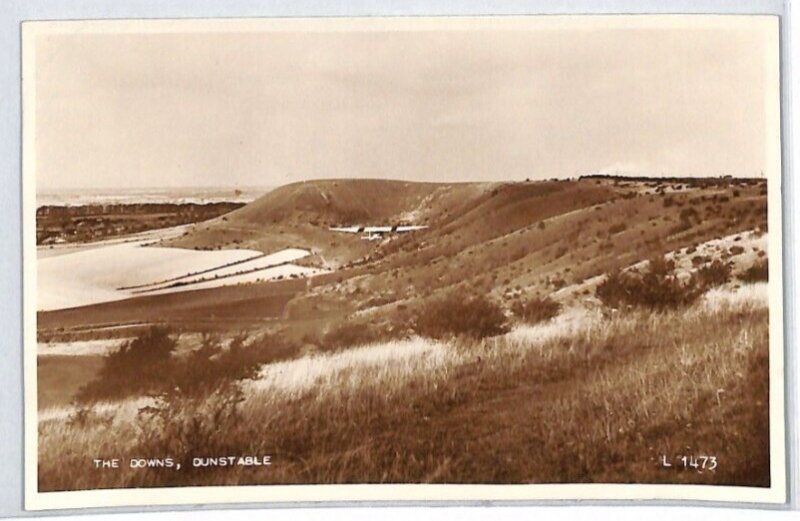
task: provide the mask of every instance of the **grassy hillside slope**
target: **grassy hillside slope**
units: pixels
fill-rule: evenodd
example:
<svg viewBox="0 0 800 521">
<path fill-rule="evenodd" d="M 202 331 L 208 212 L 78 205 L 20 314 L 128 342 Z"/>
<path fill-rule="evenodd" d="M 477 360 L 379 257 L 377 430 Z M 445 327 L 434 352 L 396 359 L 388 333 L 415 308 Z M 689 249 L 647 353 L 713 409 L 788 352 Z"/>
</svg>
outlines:
<svg viewBox="0 0 800 521">
<path fill-rule="evenodd" d="M 221 336 L 158 355 L 128 354 L 136 363 L 72 359 L 62 366 L 75 374 L 56 375 L 56 358 L 40 365 L 40 378 L 74 394 L 79 379 L 92 380 L 94 396 L 43 414 L 39 426 L 41 490 L 216 484 L 414 482 L 451 483 L 690 483 L 765 486 L 769 485 L 769 416 L 766 187 L 764 180 L 667 180 L 588 178 L 568 181 L 446 185 L 334 180 L 289 186 L 179 239 L 185 246 L 227 248 L 230 242 L 307 248 L 339 269 L 315 278 L 180 293 L 40 314 L 40 337 L 98 337 L 130 334 L 153 324 L 167 324 L 176 343 L 185 342 L 186 332 L 211 331 Z M 431 225 L 422 231 L 373 243 L 328 231 L 327 224 L 363 224 L 346 219 L 406 220 Z M 90 467 L 93 457 L 166 457 L 182 463 L 183 471 L 167 468 L 97 472 Z M 270 468 L 192 468 L 193 457 L 272 455 Z M 680 457 L 716 457 L 714 471 L 679 467 Z M 624 296 L 619 303 L 606 299 L 601 288 Z M 49 402 L 63 404 L 68 400 L 50 390 Z M 661 304 L 659 292 L 676 297 Z"/>
<path fill-rule="evenodd" d="M 753 229 L 766 230 L 766 185 L 764 181 L 717 179 L 672 181 L 590 178 L 573 181 L 444 184 L 359 180 L 318 181 L 289 185 L 273 191 L 236 212 L 196 227 L 169 245 L 202 248 L 253 248 L 268 252 L 290 247 L 308 248 L 315 254 L 309 262 L 336 268 L 332 274 L 310 279 L 307 283 L 277 282 L 136 298 L 113 304 L 38 314 L 40 335 L 48 338 L 103 337 L 116 325 L 167 322 L 181 330 L 216 330 L 284 327 L 273 319 L 300 321 L 317 317 L 326 309 L 344 320 L 376 323 L 405 322 L 408 312 L 432 297 L 460 285 L 480 289 L 508 302 L 534 294 L 551 294 L 566 286 L 581 283 L 619 267 L 682 248 L 688 250 L 708 240 Z M 379 243 L 361 240 L 358 235 L 330 232 L 327 226 L 402 221 L 429 224 L 429 229 Z"/>
<path fill-rule="evenodd" d="M 40 424 L 40 486 L 42 490 L 218 484 L 313 483 L 691 483 L 763 486 L 769 485 L 768 372 L 766 289 L 764 285 L 717 293 L 692 308 L 663 314 L 633 313 L 604 319 L 599 315 L 565 315 L 546 325 L 518 328 L 506 336 L 474 342 L 440 343 L 422 340 L 375 345 L 267 366 L 261 378 L 246 386 L 242 398 L 234 392 L 205 398 L 156 403 L 155 415 L 137 415 L 128 407 L 76 417 L 70 422 L 46 420 Z M 134 455 L 175 458 L 184 469 L 90 471 L 91 456 Z M 192 458 L 221 455 L 273 455 L 271 467 L 192 468 Z M 678 466 L 681 456 L 714 456 L 719 465 L 712 471 Z M 674 465 L 669 469 L 660 464 L 662 456 Z"/>
</svg>

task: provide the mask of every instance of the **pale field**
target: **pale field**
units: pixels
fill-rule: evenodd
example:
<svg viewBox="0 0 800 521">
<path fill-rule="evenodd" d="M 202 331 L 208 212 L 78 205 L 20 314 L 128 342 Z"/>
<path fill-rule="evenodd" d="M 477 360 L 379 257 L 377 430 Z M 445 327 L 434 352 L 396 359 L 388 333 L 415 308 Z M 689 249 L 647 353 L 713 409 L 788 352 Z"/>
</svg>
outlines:
<svg viewBox="0 0 800 521">
<path fill-rule="evenodd" d="M 287 264 L 249 273 L 221 278 L 222 275 L 269 265 L 279 264 L 307 256 L 309 252 L 297 249 L 284 250 L 264 257 L 259 251 L 242 249 L 210 251 L 145 246 L 140 242 L 118 243 L 62 255 L 44 258 L 37 261 L 37 310 L 46 311 L 121 300 L 142 294 L 135 286 L 150 286 L 170 280 L 197 280 L 193 284 L 169 288 L 161 287 L 157 293 L 164 293 L 206 288 L 296 276 L 309 276 L 317 274 L 320 270 Z M 247 268 L 245 263 L 227 266 L 251 259 L 258 263 Z M 206 272 L 193 278 L 197 272 Z M 219 273 L 220 279 L 213 279 Z"/>
<path fill-rule="evenodd" d="M 188 275 L 177 279 L 182 282 L 191 283 L 205 280 L 210 277 L 221 277 L 249 271 L 260 270 L 284 264 L 301 259 L 310 255 L 310 251 L 294 248 L 290 248 L 271 254 L 229 266 L 221 267 L 210 272 L 194 276 Z"/>
<path fill-rule="evenodd" d="M 148 286 L 141 291 L 145 294 L 160 294 L 184 290 L 205 289 L 222 286 L 266 281 L 296 277 L 310 277 L 327 272 L 327 270 L 290 264 L 290 262 L 309 256 L 310 252 L 306 250 L 292 248 L 280 251 L 276 253 L 230 266 L 223 267 L 198 275 L 181 277 L 175 282 L 179 282 L 180 286 L 170 287 L 173 282 Z"/>
<path fill-rule="evenodd" d="M 215 271 L 205 275 L 205 279 L 200 279 L 190 284 L 170 288 L 166 287 L 159 289 L 151 290 L 141 294 L 148 295 L 153 295 L 185 291 L 214 288 L 217 287 L 260 282 L 264 282 L 295 277 L 311 277 L 326 272 L 325 270 L 289 264 L 279 266 L 217 279 L 213 278 Z"/>
</svg>

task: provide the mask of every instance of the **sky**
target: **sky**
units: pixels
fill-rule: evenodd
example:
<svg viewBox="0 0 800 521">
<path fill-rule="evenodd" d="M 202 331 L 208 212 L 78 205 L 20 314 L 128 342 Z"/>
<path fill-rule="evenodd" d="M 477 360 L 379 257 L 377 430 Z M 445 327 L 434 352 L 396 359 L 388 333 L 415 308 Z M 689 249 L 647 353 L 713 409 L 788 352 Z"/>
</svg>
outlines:
<svg viewBox="0 0 800 521">
<path fill-rule="evenodd" d="M 768 137 L 776 131 L 768 115 L 769 99 L 778 94 L 768 64 L 776 50 L 763 23 L 742 23 L 684 27 L 679 24 L 549 24 L 540 20 L 529 26 L 476 21 L 465 27 L 428 24 L 423 29 L 386 20 L 382 26 L 305 30 L 300 23 L 280 28 L 211 30 L 189 24 L 168 30 L 40 31 L 35 39 L 35 145 L 37 189 L 124 188 L 171 186 L 271 186 L 319 178 L 386 178 L 425 181 L 516 180 L 574 176 L 591 173 L 692 176 L 722 175 L 758 176 L 768 163 Z"/>
</svg>

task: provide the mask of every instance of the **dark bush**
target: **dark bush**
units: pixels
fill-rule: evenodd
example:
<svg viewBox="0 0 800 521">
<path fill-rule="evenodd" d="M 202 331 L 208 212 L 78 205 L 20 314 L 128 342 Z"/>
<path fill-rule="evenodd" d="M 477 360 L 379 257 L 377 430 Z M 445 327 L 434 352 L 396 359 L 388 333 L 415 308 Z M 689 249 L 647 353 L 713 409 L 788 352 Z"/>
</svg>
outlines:
<svg viewBox="0 0 800 521">
<path fill-rule="evenodd" d="M 119 349 L 108 354 L 104 358 L 103 365 L 96 379 L 82 387 L 78 394 L 78 401 L 86 401 L 102 399 L 116 399 L 131 395 L 152 392 L 162 387 L 165 380 L 170 378 L 173 368 L 172 355 L 177 345 L 177 340 L 171 336 L 166 328 L 154 327 L 147 330 L 135 339 L 125 343 Z"/>
<path fill-rule="evenodd" d="M 606 305 L 613 308 L 617 308 L 632 301 L 633 279 L 628 275 L 624 274 L 619 270 L 614 270 L 606 275 L 604 281 L 599 284 L 595 291 L 595 295 L 599 299 Z"/>
<path fill-rule="evenodd" d="M 688 220 L 680 220 L 677 224 L 671 227 L 668 231 L 668 235 L 674 235 L 688 230 L 692 228 L 692 223 Z"/>
<path fill-rule="evenodd" d="M 526 323 L 531 325 L 543 322 L 552 319 L 560 313 L 562 305 L 548 296 L 543 298 L 537 297 L 522 301 L 516 301 L 511 307 L 512 313 L 518 318 Z"/>
<path fill-rule="evenodd" d="M 508 331 L 506 318 L 500 306 L 484 295 L 467 295 L 458 291 L 453 291 L 445 296 L 427 302 L 419 309 L 415 320 L 414 329 L 419 335 L 436 339 L 440 339 L 464 336 L 476 339 L 500 335 Z"/>
<path fill-rule="evenodd" d="M 716 258 L 713 262 L 698 269 L 696 273 L 701 285 L 707 288 L 718 286 L 729 282 L 731 278 L 731 267 L 729 263 L 723 262 Z"/>
<path fill-rule="evenodd" d="M 761 258 L 749 268 L 739 275 L 739 279 L 744 282 L 751 283 L 762 281 L 768 281 L 769 277 L 768 272 L 768 262 L 766 258 Z"/>
<path fill-rule="evenodd" d="M 160 395 L 166 392 L 177 392 L 183 396 L 205 396 L 232 382 L 255 377 L 262 365 L 292 356 L 297 350 L 297 346 L 276 336 L 266 335 L 246 344 L 244 335 L 236 336 L 225 349 L 220 339 L 212 336 L 205 336 L 199 349 L 180 355 L 173 354 L 178 341 L 162 328 L 152 328 L 106 357 L 103 366 L 97 378 L 86 385 L 78 392 L 78 401 L 83 402 L 124 398 L 129 396 Z"/>
<path fill-rule="evenodd" d="M 615 271 L 607 275 L 606 279 L 596 288 L 596 295 L 605 305 L 615 308 L 626 306 L 635 306 L 658 310 L 681 307 L 692 303 L 707 289 L 701 282 L 696 274 L 692 274 L 687 280 L 680 280 L 674 270 L 674 263 L 662 257 L 657 257 L 649 261 L 647 271 L 640 273 L 633 271 Z"/>
<path fill-rule="evenodd" d="M 298 346 L 276 335 L 264 335 L 247 344 L 245 335 L 240 335 L 232 339 L 227 349 L 218 338 L 210 337 L 205 338 L 200 348 L 178 359 L 174 365 L 174 376 L 168 380 L 168 389 L 178 389 L 181 394 L 191 396 L 206 396 L 233 382 L 256 377 L 260 368 L 265 364 L 289 358 L 297 352 Z"/>
<path fill-rule="evenodd" d="M 627 224 L 623 222 L 621 222 L 610 226 L 608 230 L 609 234 L 614 234 L 619 233 L 627 229 Z"/>
</svg>

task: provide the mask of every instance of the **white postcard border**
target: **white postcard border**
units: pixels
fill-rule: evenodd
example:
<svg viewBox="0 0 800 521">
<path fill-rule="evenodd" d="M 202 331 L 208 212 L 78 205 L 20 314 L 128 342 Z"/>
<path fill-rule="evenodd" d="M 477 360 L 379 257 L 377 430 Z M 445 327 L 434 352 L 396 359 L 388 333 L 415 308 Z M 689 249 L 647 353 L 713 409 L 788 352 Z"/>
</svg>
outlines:
<svg viewBox="0 0 800 521">
<path fill-rule="evenodd" d="M 35 70 L 33 63 L 36 36 L 45 32 L 76 31 L 91 32 L 317 30 L 427 30 L 432 29 L 469 30 L 489 21 L 492 26 L 512 30 L 525 30 L 542 23 L 564 28 L 572 23 L 621 27 L 631 23 L 685 28 L 724 24 L 748 24 L 756 21 L 749 15 L 550 15 L 546 16 L 383 17 L 339 18 L 130 20 L 112 20 L 57 22 L 28 22 L 23 25 L 23 131 L 23 282 L 25 445 L 25 508 L 31 510 L 158 505 L 182 505 L 195 504 L 384 501 L 486 501 L 587 500 L 653 500 L 714 501 L 781 504 L 786 502 L 786 480 L 783 324 L 782 235 L 779 40 L 778 16 L 755 15 L 770 38 L 767 77 L 771 77 L 774 88 L 766 89 L 770 95 L 765 101 L 771 138 L 768 142 L 769 164 L 765 172 L 768 179 L 770 357 L 770 380 L 771 488 L 694 485 L 587 484 L 531 485 L 283 485 L 144 488 L 40 493 L 37 489 L 37 451 L 36 315 L 35 172 Z"/>
</svg>

